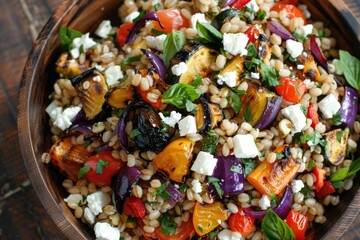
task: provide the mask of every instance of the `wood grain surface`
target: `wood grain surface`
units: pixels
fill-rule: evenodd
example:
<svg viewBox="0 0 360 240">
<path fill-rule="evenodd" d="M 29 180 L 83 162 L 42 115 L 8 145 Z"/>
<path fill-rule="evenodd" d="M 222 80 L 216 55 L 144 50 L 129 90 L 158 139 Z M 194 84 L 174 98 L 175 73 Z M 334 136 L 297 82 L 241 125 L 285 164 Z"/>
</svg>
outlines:
<svg viewBox="0 0 360 240">
<path fill-rule="evenodd" d="M 0 239 L 65 239 L 47 214 L 40 202 L 28 178 L 19 147 L 16 122 L 17 91 L 27 56 L 38 33 L 56 7 L 62 2 L 58 0 L 0 0 L 0 69 L 0 163 Z M 360 239 L 360 214 L 345 233 L 341 239 Z M 349 0 L 349 3 L 353 5 L 354 12 L 360 19 L 360 3 L 356 0 Z"/>
</svg>

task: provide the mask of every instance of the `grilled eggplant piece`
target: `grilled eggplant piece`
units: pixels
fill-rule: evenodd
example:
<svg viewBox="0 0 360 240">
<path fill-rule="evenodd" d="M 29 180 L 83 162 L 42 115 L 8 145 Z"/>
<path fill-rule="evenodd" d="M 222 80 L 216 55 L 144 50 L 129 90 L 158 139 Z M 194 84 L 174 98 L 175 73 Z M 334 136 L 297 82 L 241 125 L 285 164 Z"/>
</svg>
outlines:
<svg viewBox="0 0 360 240">
<path fill-rule="evenodd" d="M 304 66 L 303 73 L 303 75 L 304 79 L 308 78 L 315 81 L 319 79 L 320 75 L 320 73 L 317 67 L 317 65 L 311 52 L 309 49 L 305 49 L 303 53 L 297 59 L 299 63 L 300 64 Z"/>
<path fill-rule="evenodd" d="M 197 127 L 200 133 L 206 132 L 216 127 L 220 121 L 221 122 L 223 119 L 223 114 L 219 106 L 219 105 L 212 103 L 208 102 L 206 99 L 202 98 L 200 100 L 200 104 L 197 104 L 198 111 L 197 109 L 196 114 L 197 115 L 195 115 Z"/>
<path fill-rule="evenodd" d="M 334 165 L 339 165 L 345 159 L 349 132 L 345 130 L 339 129 L 335 129 L 324 134 L 327 145 L 325 149 L 326 154 L 325 155 L 330 162 Z"/>
<path fill-rule="evenodd" d="M 271 55 L 271 51 L 269 43 L 269 39 L 264 34 L 260 34 L 259 39 L 259 44 L 258 48 L 259 52 L 258 51 L 259 58 L 266 62 L 270 61 Z"/>
<path fill-rule="evenodd" d="M 225 10 L 220 12 L 221 13 L 217 14 L 211 22 L 211 25 L 218 30 L 220 30 L 223 24 L 232 18 L 240 14 L 241 13 L 240 11 L 233 8 L 229 8 Z"/>
<path fill-rule="evenodd" d="M 219 75 L 223 75 L 227 72 L 236 72 L 236 85 L 237 87 L 240 83 L 240 77 L 244 71 L 245 70 L 244 66 L 245 58 L 240 56 L 241 55 L 237 55 L 219 72 Z"/>
<path fill-rule="evenodd" d="M 74 145 L 71 141 L 71 137 L 66 137 L 55 142 L 49 151 L 51 159 L 51 163 L 64 175 L 73 181 L 77 182 L 79 169 L 83 166 L 84 162 L 93 154 L 85 149 L 83 145 Z"/>
<path fill-rule="evenodd" d="M 82 104 L 87 119 L 90 120 L 94 119 L 102 110 L 103 105 L 105 101 L 105 94 L 107 93 L 108 89 L 104 76 L 94 68 L 88 70 L 77 76 L 70 79 L 72 84 L 75 88 Z"/>
<path fill-rule="evenodd" d="M 133 100 L 134 94 L 135 93 L 131 84 L 128 80 L 111 88 L 110 89 L 108 93 L 106 95 L 106 100 L 109 105 L 115 108 L 124 108 L 128 105 L 128 101 Z"/>
<path fill-rule="evenodd" d="M 210 66 L 215 60 L 218 54 L 218 52 L 212 49 L 210 49 L 202 45 L 195 42 L 191 42 L 186 44 L 183 48 L 174 55 L 170 61 L 170 65 L 169 67 L 168 74 L 165 79 L 166 84 L 184 83 L 187 84 L 191 84 L 194 80 L 196 76 L 204 77 L 208 76 L 213 72 L 210 67 Z M 188 71 L 178 76 L 172 73 L 171 68 L 175 65 L 181 62 L 185 62 L 188 68 Z"/>
<path fill-rule="evenodd" d="M 60 74 L 61 74 L 65 75 L 69 77 L 73 77 L 80 74 L 84 71 L 88 69 L 88 66 L 84 64 L 80 65 L 76 60 L 70 58 L 70 55 L 67 53 L 62 53 L 58 59 L 56 63 L 56 71 Z"/>
</svg>

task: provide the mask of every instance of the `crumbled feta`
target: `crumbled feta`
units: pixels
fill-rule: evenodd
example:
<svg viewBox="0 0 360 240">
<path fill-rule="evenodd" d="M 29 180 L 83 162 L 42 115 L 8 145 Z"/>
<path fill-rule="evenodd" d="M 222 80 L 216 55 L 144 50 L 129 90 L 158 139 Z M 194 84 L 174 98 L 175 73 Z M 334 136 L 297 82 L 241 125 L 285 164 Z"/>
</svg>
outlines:
<svg viewBox="0 0 360 240">
<path fill-rule="evenodd" d="M 96 216 L 100 213 L 102 212 L 102 208 L 107 205 L 111 202 L 111 198 L 109 194 L 101 191 L 97 191 L 87 196 L 87 198 L 88 206 L 91 212 Z"/>
<path fill-rule="evenodd" d="M 95 223 L 95 216 L 90 210 L 87 206 L 84 210 L 84 217 L 87 221 L 88 223 L 92 225 L 93 224 Z"/>
<path fill-rule="evenodd" d="M 188 68 L 185 62 L 181 62 L 177 64 L 176 64 L 173 66 L 172 66 L 171 70 L 174 75 L 179 76 L 184 73 L 188 71 Z"/>
<path fill-rule="evenodd" d="M 103 20 L 98 27 L 95 32 L 96 35 L 102 38 L 106 39 L 111 31 L 112 28 L 110 20 Z"/>
<path fill-rule="evenodd" d="M 332 63 L 335 67 L 335 73 L 338 75 L 343 75 L 343 70 L 340 60 L 336 59 L 335 58 L 332 62 Z"/>
<path fill-rule="evenodd" d="M 71 194 L 66 198 L 63 200 L 67 203 L 83 204 L 84 202 L 83 196 L 80 194 Z"/>
<path fill-rule="evenodd" d="M 208 22 L 205 17 L 205 14 L 201 13 L 197 13 L 193 15 L 192 14 L 190 21 L 191 26 L 195 31 L 196 29 L 196 24 L 197 22 L 201 23 L 205 23 Z"/>
<path fill-rule="evenodd" d="M 259 151 L 255 143 L 254 138 L 252 135 L 248 134 L 237 134 L 237 135 L 233 137 L 234 149 L 234 153 L 237 158 L 253 158 L 259 155 Z"/>
<path fill-rule="evenodd" d="M 300 42 L 298 42 L 290 39 L 286 41 L 286 48 L 288 52 L 293 58 L 298 58 L 296 57 L 300 56 L 303 51 L 303 44 Z"/>
<path fill-rule="evenodd" d="M 148 47 L 152 48 L 153 49 L 157 49 L 159 51 L 163 51 L 164 42 L 166 38 L 167 35 L 163 34 L 162 35 L 156 36 L 146 36 L 145 39 Z"/>
<path fill-rule="evenodd" d="M 94 227 L 95 235 L 96 236 L 96 240 L 119 240 L 120 238 L 120 232 L 119 228 L 115 227 L 112 227 L 109 223 L 105 222 L 97 222 Z"/>
<path fill-rule="evenodd" d="M 170 115 L 169 117 L 165 117 L 161 111 L 159 114 L 162 121 L 169 126 L 174 128 L 176 124 L 177 123 L 179 122 L 182 116 L 181 113 L 179 113 L 175 111 L 171 111 Z"/>
<path fill-rule="evenodd" d="M 306 118 L 302 110 L 301 109 L 301 104 L 295 104 L 297 105 L 292 105 L 282 109 L 282 115 L 287 118 L 293 123 L 294 127 L 294 133 L 300 132 L 306 125 Z"/>
<path fill-rule="evenodd" d="M 240 55 L 241 56 L 247 56 L 248 52 L 248 50 L 246 49 L 242 49 Z"/>
<path fill-rule="evenodd" d="M 254 13 L 258 12 L 260 8 L 259 7 L 256 2 L 256 0 L 251 0 L 250 2 L 245 5 L 245 7 L 247 7 L 251 9 L 253 9 Z"/>
<path fill-rule="evenodd" d="M 117 65 L 113 66 L 111 66 L 105 70 L 105 77 L 106 81 L 109 86 L 119 83 L 119 79 L 122 79 L 124 76 L 121 70 L 121 67 Z"/>
<path fill-rule="evenodd" d="M 304 69 L 304 65 L 299 64 L 298 66 L 297 64 L 297 69 L 300 70 Z"/>
<path fill-rule="evenodd" d="M 301 191 L 300 190 L 304 187 L 304 184 L 302 180 L 293 180 L 291 184 L 292 191 L 293 193 L 297 193 Z"/>
<path fill-rule="evenodd" d="M 132 21 L 141 14 L 139 13 L 141 12 L 136 11 L 135 11 L 131 13 L 124 18 L 124 23 L 134 22 Z"/>
<path fill-rule="evenodd" d="M 223 85 L 223 83 L 225 83 L 230 87 L 235 87 L 236 85 L 236 81 L 237 75 L 236 71 L 232 71 L 230 72 L 225 72 L 224 75 L 220 75 L 220 73 L 217 77 L 217 82 L 219 85 Z"/>
<path fill-rule="evenodd" d="M 243 239 L 241 233 L 234 231 L 229 230 L 231 229 L 223 229 L 223 230 L 219 232 L 217 236 L 219 240 L 241 240 Z"/>
<path fill-rule="evenodd" d="M 70 47 L 70 53 L 72 56 L 72 57 L 76 59 L 77 58 L 80 56 L 80 47 L 85 52 L 90 49 L 94 47 L 97 43 L 90 38 L 89 35 L 91 34 L 87 33 L 85 34 L 84 34 L 80 37 L 73 39 L 73 40 Z"/>
<path fill-rule="evenodd" d="M 233 55 L 237 55 L 241 53 L 243 49 L 245 49 L 249 39 L 244 33 L 224 33 L 223 38 L 224 51 L 231 53 Z"/>
<path fill-rule="evenodd" d="M 180 134 L 180 136 L 184 136 L 188 134 L 195 133 L 197 132 L 197 129 L 195 117 L 190 115 L 180 120 L 178 123 Z"/>
<path fill-rule="evenodd" d="M 81 108 L 77 106 L 72 106 L 74 107 L 69 107 L 62 111 L 62 107 L 58 107 L 52 110 L 50 114 L 49 114 L 51 118 L 54 122 L 53 121 L 54 126 L 55 126 L 64 131 L 66 129 L 71 126 L 72 122 L 71 122 L 79 112 L 80 112 Z"/>
<path fill-rule="evenodd" d="M 267 195 L 262 195 L 261 199 L 259 201 L 259 207 L 263 210 L 267 210 L 271 205 L 270 199 L 269 199 Z"/>
<path fill-rule="evenodd" d="M 191 170 L 196 172 L 200 174 L 207 175 L 209 176 L 213 174 L 214 169 L 218 160 L 211 154 L 207 152 L 201 151 L 200 151 L 197 156 L 191 168 Z"/>
<path fill-rule="evenodd" d="M 47 107 L 45 111 L 47 112 L 50 117 L 51 112 L 58 107 L 59 107 L 57 104 L 57 102 L 55 100 L 51 102 Z"/>
<path fill-rule="evenodd" d="M 303 29 L 302 30 L 303 36 L 306 37 L 309 35 L 311 35 L 313 30 L 313 26 L 312 24 L 308 24 L 299 28 Z"/>
<path fill-rule="evenodd" d="M 251 78 L 256 79 L 260 79 L 260 74 L 259 73 L 251 72 Z"/>
<path fill-rule="evenodd" d="M 341 107 L 341 105 L 333 94 L 330 94 L 328 95 L 318 103 L 318 106 L 323 115 L 325 119 L 328 119 L 333 117 L 333 115 L 337 113 Z"/>
<path fill-rule="evenodd" d="M 192 188 L 192 190 L 196 193 L 200 193 L 202 190 L 202 186 L 200 182 L 198 181 L 200 180 L 195 179 L 191 182 Z"/>
</svg>

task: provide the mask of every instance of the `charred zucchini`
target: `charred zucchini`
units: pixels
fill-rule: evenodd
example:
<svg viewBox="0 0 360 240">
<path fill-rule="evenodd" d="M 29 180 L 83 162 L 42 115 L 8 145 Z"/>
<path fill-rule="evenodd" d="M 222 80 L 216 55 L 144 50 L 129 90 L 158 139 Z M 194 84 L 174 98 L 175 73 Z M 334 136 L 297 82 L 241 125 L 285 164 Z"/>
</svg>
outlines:
<svg viewBox="0 0 360 240">
<path fill-rule="evenodd" d="M 271 51 L 268 38 L 264 34 L 260 34 L 259 39 L 259 44 L 258 48 L 259 50 L 258 54 L 260 59 L 267 62 L 268 61 L 270 61 L 271 55 Z"/>
<path fill-rule="evenodd" d="M 232 8 L 229 8 L 225 10 L 220 12 L 219 14 L 215 16 L 213 20 L 211 21 L 211 25 L 218 30 L 220 30 L 223 24 L 227 21 L 236 16 L 240 14 L 240 11 Z"/>
<path fill-rule="evenodd" d="M 105 101 L 105 94 L 107 93 L 108 89 L 104 76 L 99 72 L 93 68 L 88 70 L 77 76 L 70 79 L 72 84 L 75 88 L 82 104 L 84 112 L 85 112 L 86 118 L 90 120 L 95 118 L 102 110 L 103 105 Z"/>
<path fill-rule="evenodd" d="M 324 134 L 326 142 L 327 142 L 326 150 L 326 154 L 325 154 L 328 160 L 334 165 L 338 165 L 345 159 L 349 132 L 346 130 L 339 129 L 335 129 Z"/>
<path fill-rule="evenodd" d="M 245 69 L 244 68 L 245 57 L 241 57 L 240 55 L 237 55 L 219 72 L 219 75 L 223 75 L 227 72 L 236 72 L 236 86 L 238 86 L 240 82 L 240 77 L 243 73 Z"/>
<path fill-rule="evenodd" d="M 319 79 L 320 75 L 320 73 L 318 69 L 315 61 L 314 58 L 309 49 L 306 49 L 297 59 L 299 63 L 300 64 L 304 66 L 304 69 L 302 70 L 303 76 L 304 79 L 308 78 L 315 81 Z"/>
<path fill-rule="evenodd" d="M 84 71 L 88 69 L 88 66 L 84 65 L 85 64 L 81 65 L 75 60 L 70 58 L 69 54 L 67 53 L 62 53 L 58 59 L 56 63 L 56 71 L 60 74 L 62 74 L 68 77 L 73 77 L 80 74 Z"/>
<path fill-rule="evenodd" d="M 196 76 L 204 77 L 209 76 L 212 72 L 210 66 L 215 60 L 218 54 L 218 52 L 212 49 L 210 49 L 200 44 L 193 42 L 189 42 L 191 43 L 186 44 L 183 48 L 174 55 L 170 61 L 168 73 L 164 81 L 168 84 L 182 83 L 189 84 L 193 82 Z M 184 73 L 178 76 L 172 73 L 171 68 L 175 65 L 181 62 L 185 62 L 188 68 L 187 72 Z"/>
<path fill-rule="evenodd" d="M 111 88 L 107 94 L 106 95 L 106 100 L 109 105 L 115 108 L 124 108 L 128 105 L 128 101 L 132 100 L 134 95 L 134 91 L 132 86 L 130 82 L 126 81 L 122 83 Z"/>
<path fill-rule="evenodd" d="M 198 110 L 196 111 L 196 115 L 195 115 L 197 127 L 200 133 L 206 132 L 216 127 L 220 121 L 221 122 L 223 120 L 223 116 L 222 112 L 220 108 L 217 104 L 211 103 L 210 103 L 202 97 L 200 100 L 201 103 L 197 105 Z"/>
</svg>

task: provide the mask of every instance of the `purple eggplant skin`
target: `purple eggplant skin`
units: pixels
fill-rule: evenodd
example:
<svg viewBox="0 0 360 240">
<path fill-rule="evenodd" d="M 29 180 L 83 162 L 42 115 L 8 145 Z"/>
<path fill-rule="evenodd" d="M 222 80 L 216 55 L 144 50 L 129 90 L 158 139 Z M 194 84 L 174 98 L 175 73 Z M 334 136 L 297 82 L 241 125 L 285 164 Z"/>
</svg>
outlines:
<svg viewBox="0 0 360 240">
<path fill-rule="evenodd" d="M 282 97 L 280 96 L 275 96 L 267 99 L 267 104 L 264 112 L 258 122 L 256 123 L 255 128 L 257 128 L 261 131 L 266 128 L 272 124 L 277 115 L 280 110 L 282 101 Z"/>
<path fill-rule="evenodd" d="M 129 167 L 125 166 L 125 167 L 121 169 L 116 177 L 113 182 L 112 187 L 113 191 L 112 198 L 113 203 L 116 207 L 117 211 L 121 214 L 123 211 L 123 207 L 126 200 L 129 197 L 132 190 L 134 186 L 138 181 L 140 179 L 141 173 L 136 167 Z"/>
<path fill-rule="evenodd" d="M 219 184 L 222 190 L 224 195 L 230 197 L 236 194 L 240 194 L 240 193 L 244 192 L 244 177 L 243 170 L 240 159 L 235 157 L 234 155 L 230 155 L 226 157 L 222 156 L 215 157 L 218 159 L 217 164 L 214 170 L 212 177 L 219 179 Z M 208 186 L 208 190 L 211 196 L 216 197 L 217 193 L 213 184 L 209 183 Z"/>
<path fill-rule="evenodd" d="M 277 22 L 272 20 L 270 23 L 269 28 L 270 32 L 274 33 L 279 36 L 280 36 L 283 41 L 289 40 L 296 40 L 296 38 L 281 24 Z"/>
<path fill-rule="evenodd" d="M 355 121 L 357 113 L 358 107 L 358 94 L 356 90 L 350 87 L 346 86 L 344 90 L 344 93 L 342 102 L 340 110 L 340 114 L 342 123 L 349 127 L 352 127 Z"/>
<path fill-rule="evenodd" d="M 282 199 L 279 204 L 272 209 L 272 211 L 276 213 L 281 219 L 285 219 L 289 212 L 290 212 L 292 204 L 293 204 L 293 198 L 292 191 L 290 186 L 287 186 L 283 195 Z M 266 215 L 267 211 L 256 211 L 249 209 L 244 209 L 244 212 L 249 215 L 258 219 L 261 219 Z"/>
<path fill-rule="evenodd" d="M 161 58 L 154 53 L 148 50 L 142 49 L 141 50 L 153 65 L 155 67 L 155 71 L 156 71 L 161 79 L 164 80 L 166 76 L 166 71 L 167 71 L 166 67 Z"/>
</svg>

